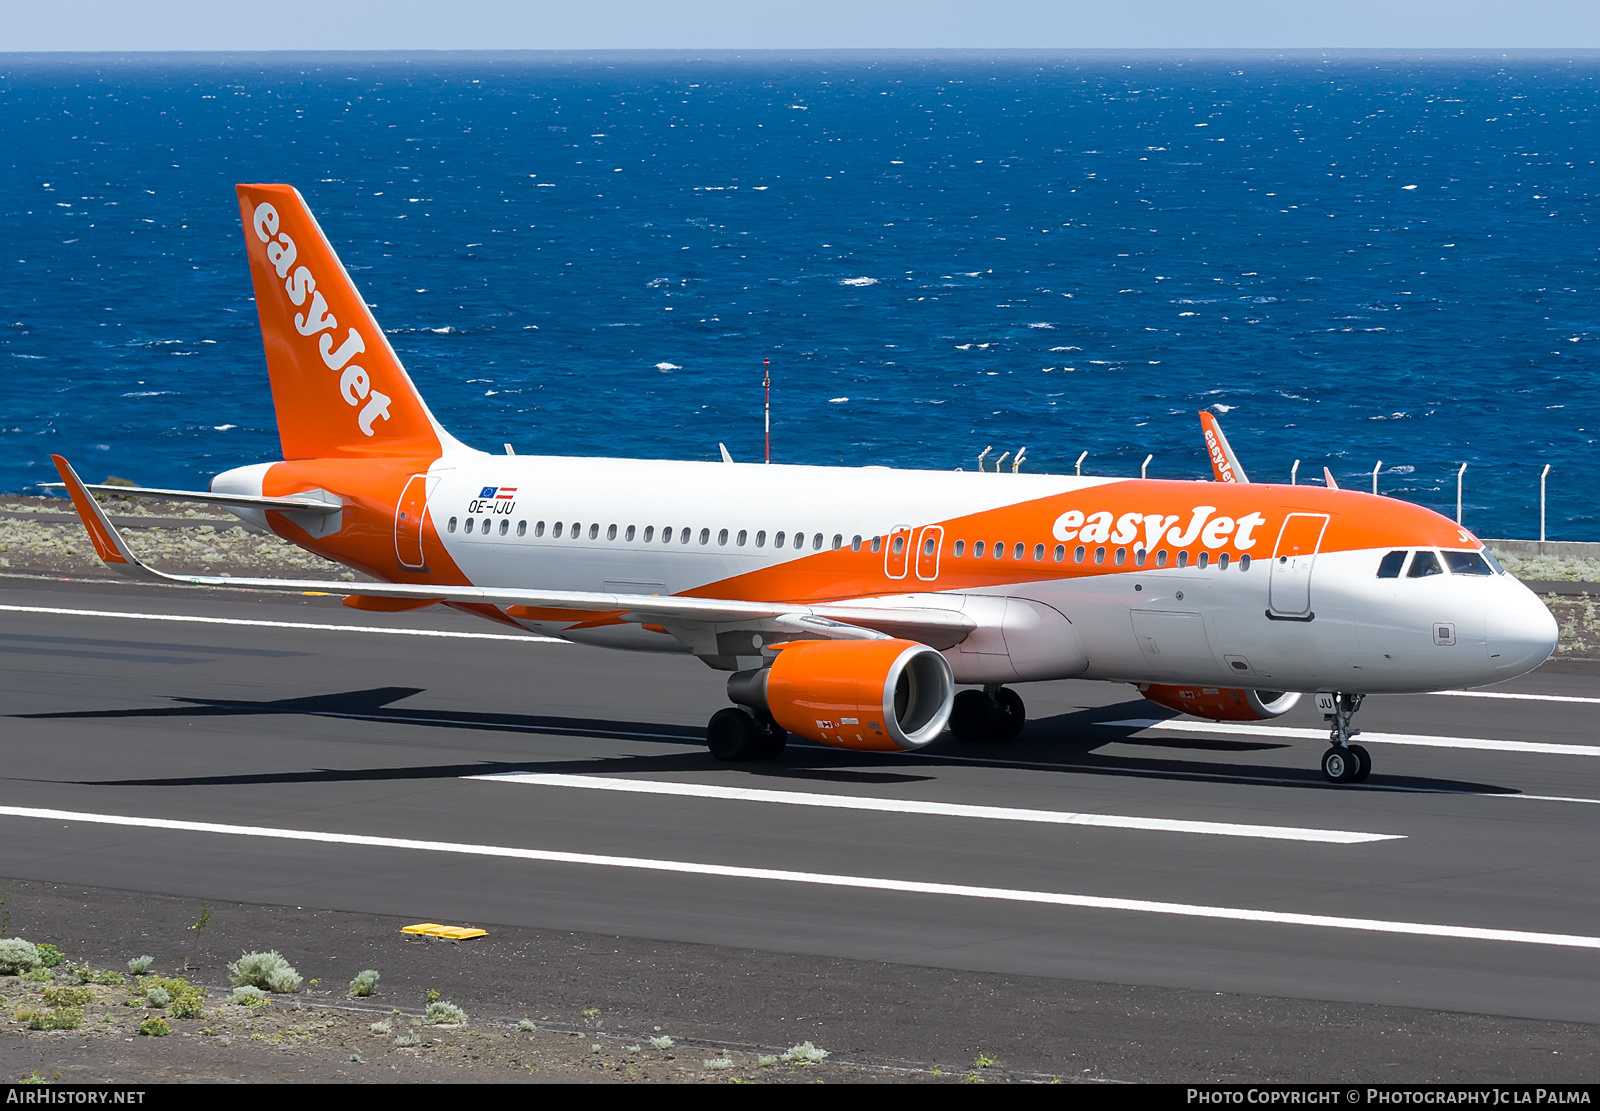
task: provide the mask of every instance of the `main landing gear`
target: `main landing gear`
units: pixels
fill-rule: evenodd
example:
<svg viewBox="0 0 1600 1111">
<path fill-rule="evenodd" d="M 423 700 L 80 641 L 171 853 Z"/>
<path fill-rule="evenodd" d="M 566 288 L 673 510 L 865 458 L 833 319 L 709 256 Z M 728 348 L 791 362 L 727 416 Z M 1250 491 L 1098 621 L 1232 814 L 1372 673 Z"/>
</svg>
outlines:
<svg viewBox="0 0 1600 1111">
<path fill-rule="evenodd" d="M 729 706 L 713 715 L 707 727 L 707 742 L 711 755 L 720 760 L 735 762 L 775 759 L 784 751 L 788 737 L 787 732 L 773 722 L 760 720 L 749 710 L 741 706 Z"/>
<path fill-rule="evenodd" d="M 1002 686 L 986 686 L 981 689 L 964 690 L 955 696 L 948 727 L 958 740 L 968 742 L 1012 740 L 1021 733 L 1026 722 L 1026 713 L 1023 701 L 1015 691 Z"/>
<path fill-rule="evenodd" d="M 1330 728 L 1330 748 L 1324 752 L 1321 762 L 1321 770 L 1325 778 L 1334 783 L 1359 783 L 1367 780 L 1372 768 L 1371 758 L 1365 747 L 1349 742 L 1361 732 L 1350 727 L 1351 719 L 1360 707 L 1365 695 L 1337 692 L 1317 694 L 1317 704 Z"/>
</svg>

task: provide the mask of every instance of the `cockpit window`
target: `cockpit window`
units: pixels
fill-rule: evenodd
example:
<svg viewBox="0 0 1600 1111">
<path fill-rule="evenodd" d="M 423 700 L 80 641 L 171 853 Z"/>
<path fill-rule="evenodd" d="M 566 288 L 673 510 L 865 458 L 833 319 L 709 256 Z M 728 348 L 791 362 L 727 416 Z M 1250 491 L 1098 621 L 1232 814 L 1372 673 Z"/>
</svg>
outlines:
<svg viewBox="0 0 1600 1111">
<path fill-rule="evenodd" d="M 1407 556 L 1409 553 L 1405 551 L 1391 551 L 1384 556 L 1377 571 L 1377 577 L 1381 579 L 1395 579 L 1399 577 Z"/>
<path fill-rule="evenodd" d="M 1483 557 L 1493 569 L 1496 574 L 1503 575 L 1507 573 L 1505 569 L 1498 561 L 1489 550 L 1485 549 L 1480 553 Z"/>
<path fill-rule="evenodd" d="M 1417 552 L 1411 564 L 1407 577 L 1412 578 L 1417 578 L 1443 574 L 1444 570 L 1436 553 L 1426 550 Z"/>
<path fill-rule="evenodd" d="M 1488 564 L 1479 553 L 1463 551 L 1445 551 L 1443 555 L 1451 573 L 1460 575 L 1489 576 L 1494 573 Z"/>
</svg>

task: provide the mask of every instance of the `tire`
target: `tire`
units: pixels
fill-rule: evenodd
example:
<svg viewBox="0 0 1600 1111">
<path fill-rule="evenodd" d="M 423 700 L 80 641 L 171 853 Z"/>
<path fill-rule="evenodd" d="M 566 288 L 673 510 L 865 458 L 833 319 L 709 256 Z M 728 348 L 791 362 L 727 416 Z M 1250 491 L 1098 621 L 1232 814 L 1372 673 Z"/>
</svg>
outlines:
<svg viewBox="0 0 1600 1111">
<path fill-rule="evenodd" d="M 1013 689 L 1002 687 L 996 692 L 995 702 L 998 712 L 993 734 L 997 740 L 1013 740 L 1021 734 L 1026 724 L 1026 712 L 1024 702 Z"/>
<path fill-rule="evenodd" d="M 949 720 L 949 730 L 962 743 L 980 743 L 992 739 L 999 714 L 994 701 L 982 690 L 970 689 L 956 693 Z"/>
<path fill-rule="evenodd" d="M 1356 772 L 1351 781 L 1357 783 L 1365 782 L 1372 770 L 1372 761 L 1369 753 L 1364 747 L 1358 744 L 1352 744 L 1347 747 L 1352 755 L 1356 757 L 1358 764 Z"/>
<path fill-rule="evenodd" d="M 744 709 L 727 707 L 714 714 L 708 724 L 706 737 L 709 750 L 715 759 L 732 762 L 759 759 L 765 737 L 758 723 Z"/>
<path fill-rule="evenodd" d="M 762 737 L 756 754 L 753 758 L 759 760 L 772 760 L 780 757 L 785 749 L 789 735 L 780 727 L 772 723 L 766 723 L 762 732 Z"/>
<path fill-rule="evenodd" d="M 1359 771 L 1360 764 L 1346 746 L 1330 746 L 1324 753 L 1321 759 L 1321 771 L 1326 779 L 1334 783 L 1351 783 Z"/>
</svg>

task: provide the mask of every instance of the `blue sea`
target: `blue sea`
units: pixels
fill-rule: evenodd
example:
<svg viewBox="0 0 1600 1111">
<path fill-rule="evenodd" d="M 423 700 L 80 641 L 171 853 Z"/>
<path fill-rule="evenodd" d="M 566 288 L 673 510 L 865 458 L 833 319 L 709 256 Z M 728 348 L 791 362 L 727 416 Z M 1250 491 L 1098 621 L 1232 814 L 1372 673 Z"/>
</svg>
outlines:
<svg viewBox="0 0 1600 1111">
<path fill-rule="evenodd" d="M 0 490 L 34 493 L 60 451 L 94 480 L 112 473 L 146 485 L 193 486 L 225 467 L 279 457 L 233 184 L 286 181 L 302 191 L 440 420 L 465 441 L 488 450 L 666 458 L 762 458 L 762 360 L 771 360 L 775 461 L 970 469 L 1026 446 L 1027 470 L 1113 475 L 1208 476 L 1195 411 L 1216 411 L 1253 480 L 1318 479 L 1327 465 L 1343 485 L 1380 490 L 1454 514 L 1456 470 L 1466 462 L 1464 520 L 1482 535 L 1537 535 L 1539 474 L 1548 463 L 1550 538 L 1600 539 L 1595 496 L 1599 246 L 1600 55 L 953 54 L 405 54 L 0 56 Z"/>
</svg>

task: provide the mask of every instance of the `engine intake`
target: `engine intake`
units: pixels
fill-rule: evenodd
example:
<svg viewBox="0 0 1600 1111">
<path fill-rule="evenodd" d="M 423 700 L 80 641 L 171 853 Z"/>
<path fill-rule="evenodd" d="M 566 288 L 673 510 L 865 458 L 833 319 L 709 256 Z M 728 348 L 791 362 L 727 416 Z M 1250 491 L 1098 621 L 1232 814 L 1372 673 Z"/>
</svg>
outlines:
<svg viewBox="0 0 1600 1111">
<path fill-rule="evenodd" d="M 733 674 L 728 681 L 729 699 L 769 717 L 785 730 L 833 747 L 864 751 L 892 751 L 918 748 L 932 741 L 945 728 L 954 700 L 954 682 L 950 665 L 940 653 L 928 646 L 903 639 L 860 641 L 805 641 L 776 646 L 780 651 L 768 668 Z"/>
<path fill-rule="evenodd" d="M 1263 691 L 1212 687 L 1153 684 L 1139 684 L 1138 688 L 1145 698 L 1166 708 L 1216 721 L 1257 721 L 1279 717 L 1295 706 L 1302 695 L 1298 692 Z"/>
</svg>

